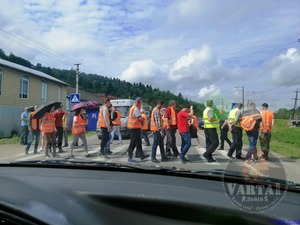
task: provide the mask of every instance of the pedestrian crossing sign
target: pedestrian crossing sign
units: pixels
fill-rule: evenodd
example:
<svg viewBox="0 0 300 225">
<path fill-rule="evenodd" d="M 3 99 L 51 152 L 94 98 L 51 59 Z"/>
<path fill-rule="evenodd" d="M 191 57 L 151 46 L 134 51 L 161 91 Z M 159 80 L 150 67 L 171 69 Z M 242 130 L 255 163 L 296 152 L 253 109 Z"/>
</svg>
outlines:
<svg viewBox="0 0 300 225">
<path fill-rule="evenodd" d="M 78 93 L 76 94 L 70 94 L 70 102 L 73 104 L 79 103 L 80 101 L 80 94 Z"/>
</svg>

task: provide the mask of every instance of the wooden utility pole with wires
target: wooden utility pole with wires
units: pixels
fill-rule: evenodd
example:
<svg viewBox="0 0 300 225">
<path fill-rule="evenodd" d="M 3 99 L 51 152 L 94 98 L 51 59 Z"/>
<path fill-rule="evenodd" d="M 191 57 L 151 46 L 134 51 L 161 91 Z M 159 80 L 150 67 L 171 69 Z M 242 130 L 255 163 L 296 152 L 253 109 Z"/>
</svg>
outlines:
<svg viewBox="0 0 300 225">
<path fill-rule="evenodd" d="M 295 98 L 291 98 L 295 100 L 294 103 L 293 112 L 292 110 L 291 120 L 292 120 L 291 122 L 295 125 L 294 123 L 298 123 L 296 112 L 297 107 L 298 95 L 299 91 L 298 88 L 295 92 L 296 94 Z"/>
</svg>

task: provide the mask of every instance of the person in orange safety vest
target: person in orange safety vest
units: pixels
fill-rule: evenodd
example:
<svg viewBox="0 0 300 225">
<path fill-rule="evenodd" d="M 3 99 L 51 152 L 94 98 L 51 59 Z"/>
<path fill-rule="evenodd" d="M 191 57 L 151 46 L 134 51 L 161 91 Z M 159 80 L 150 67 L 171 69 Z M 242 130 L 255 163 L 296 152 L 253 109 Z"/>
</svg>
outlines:
<svg viewBox="0 0 300 225">
<path fill-rule="evenodd" d="M 84 108 L 78 108 L 75 112 L 74 119 L 73 117 L 72 131 L 73 139 L 70 150 L 70 157 L 74 158 L 73 151 L 74 147 L 77 142 L 78 144 L 78 140 L 79 138 L 82 140 L 85 152 L 85 156 L 88 157 L 90 156 L 88 152 L 87 142 L 85 134 L 86 132 L 86 126 L 88 123 L 87 117 L 86 119 L 82 114 L 83 114 Z"/>
<path fill-rule="evenodd" d="M 271 137 L 271 133 L 274 123 L 274 117 L 273 112 L 269 111 L 268 109 L 268 105 L 267 103 L 263 103 L 262 106 L 262 112 L 261 110 L 262 117 L 262 121 L 260 125 L 260 133 L 259 138 L 261 149 L 263 153 L 261 157 L 266 160 L 268 160 L 268 155 L 270 148 Z"/>
</svg>

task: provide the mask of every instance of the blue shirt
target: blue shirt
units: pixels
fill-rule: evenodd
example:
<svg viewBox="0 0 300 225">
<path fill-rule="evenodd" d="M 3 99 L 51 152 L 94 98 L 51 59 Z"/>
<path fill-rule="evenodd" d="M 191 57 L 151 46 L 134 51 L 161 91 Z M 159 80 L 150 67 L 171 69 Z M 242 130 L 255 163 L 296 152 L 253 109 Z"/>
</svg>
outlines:
<svg viewBox="0 0 300 225">
<path fill-rule="evenodd" d="M 23 112 L 21 115 L 21 122 L 21 126 L 28 126 L 29 125 L 29 121 L 28 117 L 29 119 L 29 114 L 27 112 Z M 22 120 L 23 119 L 27 119 L 26 118 L 28 119 L 24 121 L 25 120 Z"/>
</svg>

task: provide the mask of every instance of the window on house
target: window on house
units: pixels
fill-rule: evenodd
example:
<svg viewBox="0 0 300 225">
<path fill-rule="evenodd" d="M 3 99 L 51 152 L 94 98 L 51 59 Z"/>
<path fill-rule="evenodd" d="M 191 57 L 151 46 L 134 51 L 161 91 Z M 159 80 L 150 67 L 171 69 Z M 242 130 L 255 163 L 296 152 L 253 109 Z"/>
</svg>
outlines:
<svg viewBox="0 0 300 225">
<path fill-rule="evenodd" d="M 29 95 L 29 81 L 28 76 L 23 76 L 20 80 L 20 98 L 23 99 L 28 99 Z"/>
<path fill-rule="evenodd" d="M 3 73 L 1 67 L 0 70 L 0 97 L 2 94 L 2 88 L 3 84 L 2 86 L 3 78 Z"/>
<path fill-rule="evenodd" d="M 42 102 L 47 102 L 48 96 L 48 86 L 46 82 L 42 81 Z"/>
</svg>

